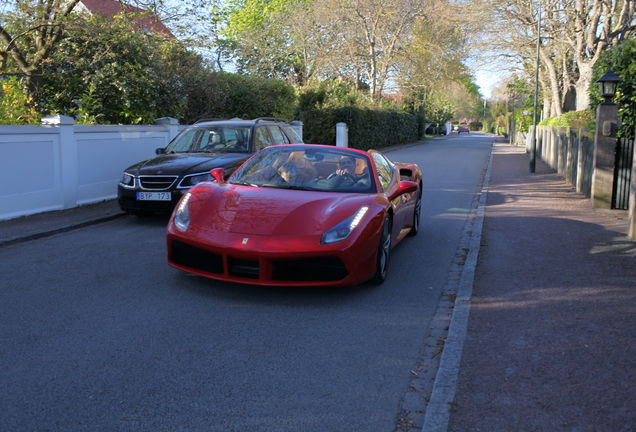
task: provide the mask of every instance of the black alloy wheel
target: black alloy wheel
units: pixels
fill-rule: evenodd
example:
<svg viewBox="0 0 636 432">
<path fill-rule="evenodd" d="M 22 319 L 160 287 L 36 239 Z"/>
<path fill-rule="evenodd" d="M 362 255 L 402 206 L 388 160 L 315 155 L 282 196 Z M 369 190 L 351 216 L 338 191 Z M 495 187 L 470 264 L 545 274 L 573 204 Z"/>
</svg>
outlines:
<svg viewBox="0 0 636 432">
<path fill-rule="evenodd" d="M 381 238 L 377 254 L 376 263 L 376 272 L 371 281 L 373 284 L 380 285 L 386 280 L 390 258 L 391 244 L 391 225 L 392 225 L 390 216 L 387 214 L 384 221 Z"/>
<path fill-rule="evenodd" d="M 410 236 L 414 236 L 418 234 L 420 226 L 420 219 L 422 203 L 422 192 L 421 187 L 418 191 L 418 197 L 415 206 L 413 214 L 413 222 L 412 227 L 408 234 Z"/>
</svg>

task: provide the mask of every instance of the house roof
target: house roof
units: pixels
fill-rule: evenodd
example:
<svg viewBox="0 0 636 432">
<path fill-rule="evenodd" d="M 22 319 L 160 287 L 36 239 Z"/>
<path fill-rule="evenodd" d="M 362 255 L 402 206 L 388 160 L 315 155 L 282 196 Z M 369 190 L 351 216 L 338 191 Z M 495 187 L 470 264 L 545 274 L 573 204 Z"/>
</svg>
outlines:
<svg viewBox="0 0 636 432">
<path fill-rule="evenodd" d="M 143 13 L 147 12 L 146 10 L 122 3 L 116 0 L 80 0 L 79 5 L 84 6 L 80 8 L 92 14 L 99 14 L 104 16 L 111 17 L 122 12 L 129 13 Z M 151 13 L 142 17 L 137 17 L 136 21 L 140 28 L 150 33 L 168 38 L 175 39 L 174 35 L 170 31 L 159 19 L 156 15 Z"/>
</svg>

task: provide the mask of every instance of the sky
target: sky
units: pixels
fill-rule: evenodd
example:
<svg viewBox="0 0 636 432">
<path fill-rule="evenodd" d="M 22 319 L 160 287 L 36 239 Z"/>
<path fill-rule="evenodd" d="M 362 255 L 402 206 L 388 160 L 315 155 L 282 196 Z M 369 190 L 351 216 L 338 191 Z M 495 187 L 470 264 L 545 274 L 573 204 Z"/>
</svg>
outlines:
<svg viewBox="0 0 636 432">
<path fill-rule="evenodd" d="M 481 93 L 485 99 L 490 99 L 492 95 L 492 90 L 501 82 L 502 78 L 500 74 L 491 71 L 481 70 L 477 70 L 475 73 L 475 77 L 476 83 L 480 88 Z"/>
</svg>

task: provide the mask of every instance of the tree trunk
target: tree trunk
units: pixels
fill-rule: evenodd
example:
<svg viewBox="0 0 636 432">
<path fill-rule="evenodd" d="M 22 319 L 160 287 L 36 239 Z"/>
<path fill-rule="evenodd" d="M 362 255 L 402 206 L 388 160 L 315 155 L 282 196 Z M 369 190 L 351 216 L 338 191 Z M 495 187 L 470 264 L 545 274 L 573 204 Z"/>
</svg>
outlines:
<svg viewBox="0 0 636 432">
<path fill-rule="evenodd" d="M 38 67 L 37 69 L 33 70 L 26 71 L 25 76 L 25 81 L 24 86 L 26 91 L 31 98 L 32 99 L 32 103 L 36 103 L 39 91 L 40 85 L 42 81 L 42 76 L 43 72 L 42 67 Z"/>
<path fill-rule="evenodd" d="M 588 90 L 592 82 L 593 66 L 588 63 L 579 64 L 579 71 L 580 75 L 575 85 L 576 97 L 576 110 L 580 111 L 588 109 L 590 105 L 590 98 L 588 92 Z"/>
<path fill-rule="evenodd" d="M 549 88 L 544 87 L 545 94 L 549 92 L 551 102 L 549 116 L 552 117 L 559 117 L 562 113 L 562 108 L 560 105 L 560 90 L 558 76 L 552 58 L 545 53 L 545 50 L 541 49 L 540 54 L 546 69 L 546 74 L 549 80 Z"/>
</svg>

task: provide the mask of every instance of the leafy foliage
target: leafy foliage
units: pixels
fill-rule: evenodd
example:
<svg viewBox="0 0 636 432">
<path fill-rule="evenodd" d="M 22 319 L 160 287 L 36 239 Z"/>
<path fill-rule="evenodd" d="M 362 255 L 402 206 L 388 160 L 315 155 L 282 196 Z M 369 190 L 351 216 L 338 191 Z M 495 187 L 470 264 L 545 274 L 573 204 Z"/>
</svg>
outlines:
<svg viewBox="0 0 636 432">
<path fill-rule="evenodd" d="M 246 75 L 232 74 L 224 72 L 217 72 L 201 69 L 198 73 L 185 83 L 185 91 L 187 95 L 186 106 L 181 122 L 187 124 L 203 118 L 230 118 L 237 117 L 246 118 L 269 117 L 278 117 L 291 121 L 294 117 L 294 107 L 296 103 L 296 95 L 293 87 L 274 79 L 269 79 Z"/>
<path fill-rule="evenodd" d="M 426 123 L 430 123 L 439 126 L 443 125 L 449 121 L 455 116 L 456 112 L 456 108 L 450 101 L 446 100 L 439 100 L 441 101 L 430 102 L 426 104 L 424 109 L 425 117 L 424 119 Z"/>
<path fill-rule="evenodd" d="M 40 115 L 30 96 L 27 96 L 23 90 L 23 84 L 15 77 L 11 77 L 1 82 L 0 105 L 0 124 L 14 125 L 29 124 L 38 124 Z"/>
<path fill-rule="evenodd" d="M 416 141 L 423 135 L 423 117 L 400 111 L 394 107 L 389 108 L 383 107 L 381 102 L 374 103 L 360 93 L 356 94 L 346 82 L 337 81 L 318 83 L 314 89 L 306 89 L 300 94 L 299 99 L 297 116 L 304 124 L 304 140 L 310 143 L 334 145 L 336 138 L 335 124 L 342 122 L 347 124 L 349 147 L 367 150 L 373 148 L 378 148 Z"/>
<path fill-rule="evenodd" d="M 346 123 L 348 130 L 348 143 L 349 147 L 365 150 L 390 146 L 417 141 L 421 135 L 417 116 L 402 112 L 373 110 L 349 106 L 349 107 L 315 109 L 308 113 L 302 113 L 300 119 L 304 124 L 304 140 L 310 143 L 334 145 L 336 141 L 335 125 L 341 122 Z"/>
<path fill-rule="evenodd" d="M 570 111 L 558 117 L 552 117 L 546 118 L 537 125 L 560 127 L 594 128 L 595 118 L 590 110 L 586 110 L 582 111 Z"/>
<path fill-rule="evenodd" d="M 513 114 L 513 119 L 516 125 L 517 131 L 525 133 L 529 132 L 530 128 L 533 124 L 534 119 L 533 116 L 533 111 L 528 109 L 516 109 Z"/>
<path fill-rule="evenodd" d="M 305 0 L 232 0 L 223 4 L 223 6 L 212 11 L 214 25 L 218 30 L 220 37 L 217 42 L 220 51 L 233 59 L 240 74 L 248 73 L 267 78 L 275 78 L 288 83 L 302 86 L 309 75 L 298 40 L 301 36 L 291 28 L 295 17 L 307 16 L 308 12 Z"/>
<path fill-rule="evenodd" d="M 77 16 L 71 13 L 79 0 L 48 0 L 44 1 L 24 0 L 7 1 L 0 15 L 0 41 L 4 44 L 0 54 L 0 73 L 19 73 L 23 76 L 25 90 L 34 100 L 37 96 L 42 76 L 42 72 L 51 55 L 65 35 L 66 28 L 75 24 Z"/>
<path fill-rule="evenodd" d="M 593 80 L 595 81 L 599 78 L 609 69 L 618 75 L 624 81 L 618 82 L 617 93 L 614 101 L 619 105 L 619 116 L 622 122 L 622 125 L 618 132 L 619 135 L 628 139 L 633 139 L 635 135 L 636 123 L 636 39 L 631 39 L 625 41 L 619 45 L 604 53 L 599 61 L 596 65 Z M 601 102 L 598 86 L 594 85 L 589 88 L 590 98 L 595 102 L 594 106 Z"/>
<path fill-rule="evenodd" d="M 155 119 L 161 117 L 179 117 L 184 104 L 179 76 L 166 73 L 163 57 L 173 55 L 181 49 L 177 44 L 148 35 L 136 29 L 128 16 L 118 15 L 113 19 L 96 16 L 86 20 L 81 31 L 76 28 L 61 42 L 45 68 L 40 93 L 40 99 L 44 114 L 62 114 L 74 117 L 81 117 L 82 122 L 134 124 L 153 124 Z"/>
</svg>

